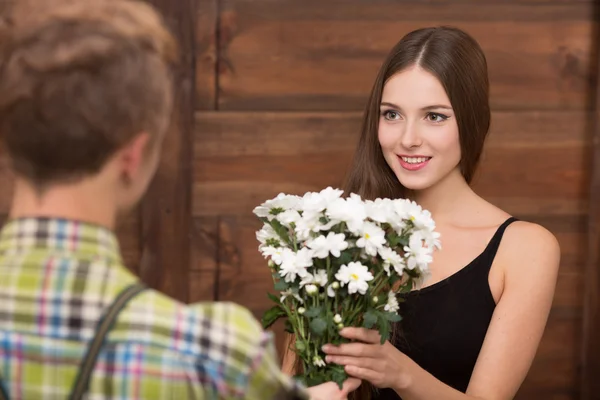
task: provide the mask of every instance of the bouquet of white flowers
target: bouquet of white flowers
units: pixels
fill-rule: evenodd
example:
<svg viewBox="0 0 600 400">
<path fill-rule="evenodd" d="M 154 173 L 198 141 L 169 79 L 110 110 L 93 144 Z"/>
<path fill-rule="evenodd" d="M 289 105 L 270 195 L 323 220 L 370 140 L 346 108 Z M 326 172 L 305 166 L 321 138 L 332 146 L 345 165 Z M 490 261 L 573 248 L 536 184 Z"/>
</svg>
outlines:
<svg viewBox="0 0 600 400">
<path fill-rule="evenodd" d="M 280 318 L 286 318 L 286 331 L 295 335 L 295 352 L 302 362 L 303 374 L 298 377 L 310 386 L 332 380 L 340 384 L 348 377 L 341 365 L 325 364 L 321 347 L 327 343 L 338 344 L 347 341 L 339 335 L 339 330 L 346 326 L 360 326 L 380 331 L 382 343 L 389 338 L 391 323 L 400 321 L 398 293 L 408 292 L 426 278 L 434 249 L 440 247 L 439 237 L 430 213 L 411 201 L 403 199 L 381 199 L 363 201 L 356 193 L 344 198 L 343 191 L 329 187 L 319 193 L 311 192 L 301 196 L 281 194 L 255 208 L 254 212 L 265 224 L 256 235 L 259 242 L 259 250 L 268 261 L 278 295 L 267 295 L 276 304 L 264 314 L 262 321 L 265 330 Z"/>
</svg>

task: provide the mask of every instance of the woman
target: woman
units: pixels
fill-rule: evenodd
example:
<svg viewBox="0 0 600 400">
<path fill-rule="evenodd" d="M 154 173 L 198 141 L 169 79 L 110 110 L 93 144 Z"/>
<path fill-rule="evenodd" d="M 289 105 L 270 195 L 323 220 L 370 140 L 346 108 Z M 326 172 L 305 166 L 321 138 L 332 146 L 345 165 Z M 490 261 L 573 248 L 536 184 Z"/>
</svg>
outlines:
<svg viewBox="0 0 600 400">
<path fill-rule="evenodd" d="M 476 169 L 490 125 L 489 89 L 486 59 L 476 40 L 458 29 L 441 27 L 422 29 L 409 33 L 393 49 L 381 69 L 373 88 L 366 112 L 361 137 L 345 189 L 370 199 L 410 197 L 432 213 L 441 234 L 442 250 L 436 251 L 426 286 L 407 294 L 400 308 L 404 320 L 395 327 L 391 342 L 380 345 L 378 332 L 349 327 L 340 332 L 353 343 L 324 347 L 328 362 L 344 365 L 348 374 L 368 382 L 354 397 L 361 399 L 512 399 L 529 370 L 545 327 L 554 294 L 560 255 L 559 245 L 553 235 L 540 226 L 517 220 L 480 197 L 469 186 Z"/>
</svg>

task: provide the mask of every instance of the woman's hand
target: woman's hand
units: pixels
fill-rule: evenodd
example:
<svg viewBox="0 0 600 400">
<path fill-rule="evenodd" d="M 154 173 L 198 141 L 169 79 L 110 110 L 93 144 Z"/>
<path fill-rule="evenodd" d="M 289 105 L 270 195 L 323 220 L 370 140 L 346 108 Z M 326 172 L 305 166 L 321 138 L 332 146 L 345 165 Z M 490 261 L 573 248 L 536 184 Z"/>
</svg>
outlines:
<svg viewBox="0 0 600 400">
<path fill-rule="evenodd" d="M 345 366 L 345 371 L 351 376 L 368 381 L 376 387 L 398 389 L 407 385 L 406 366 L 408 358 L 391 344 L 387 340 L 382 346 L 380 342 L 381 338 L 379 332 L 362 328 L 345 328 L 340 331 L 341 336 L 356 342 L 337 345 L 325 345 L 323 350 L 327 355 L 325 361 Z"/>
<path fill-rule="evenodd" d="M 312 399 L 317 400 L 343 400 L 347 399 L 348 394 L 357 389 L 361 385 L 361 380 L 354 378 L 349 378 L 343 383 L 343 386 L 340 391 L 338 384 L 333 382 L 329 382 L 308 388 L 308 391 Z"/>
</svg>

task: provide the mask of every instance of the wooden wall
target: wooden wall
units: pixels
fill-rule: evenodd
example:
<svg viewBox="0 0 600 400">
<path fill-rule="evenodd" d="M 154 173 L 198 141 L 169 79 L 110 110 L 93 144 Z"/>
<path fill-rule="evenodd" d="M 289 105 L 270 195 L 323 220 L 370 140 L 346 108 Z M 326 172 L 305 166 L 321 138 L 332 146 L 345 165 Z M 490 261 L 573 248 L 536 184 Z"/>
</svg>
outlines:
<svg viewBox="0 0 600 400">
<path fill-rule="evenodd" d="M 488 58 L 492 90 L 493 128 L 475 186 L 480 194 L 519 218 L 543 224 L 559 238 L 563 254 L 557 290 L 548 326 L 535 362 L 517 398 L 548 400 L 587 399 L 598 398 L 600 377 L 598 277 L 598 231 L 600 227 L 600 172 L 595 172 L 594 198 L 590 201 L 594 122 L 598 76 L 598 6 L 591 0 L 454 0 L 348 0 L 344 1 L 238 0 L 150 0 L 163 11 L 182 45 L 184 56 L 178 79 L 179 108 L 158 175 L 139 210 L 119 228 L 127 261 L 150 284 L 184 301 L 217 300 L 235 301 L 249 307 L 258 318 L 269 305 L 265 293 L 271 286 L 269 273 L 258 253 L 254 232 L 260 226 L 250 212 L 254 206 L 280 192 L 299 193 L 341 183 L 355 145 L 363 107 L 377 71 L 389 49 L 408 31 L 425 26 L 449 24 L 465 29 L 480 42 Z M 8 210 L 11 178 L 0 165 L 0 215 Z"/>
</svg>

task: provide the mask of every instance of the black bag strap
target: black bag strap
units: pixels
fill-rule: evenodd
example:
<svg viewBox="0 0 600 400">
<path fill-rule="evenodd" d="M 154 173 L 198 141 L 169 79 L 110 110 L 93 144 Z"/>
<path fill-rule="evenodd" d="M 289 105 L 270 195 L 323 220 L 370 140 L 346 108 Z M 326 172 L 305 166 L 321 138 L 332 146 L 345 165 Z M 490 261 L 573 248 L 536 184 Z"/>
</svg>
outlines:
<svg viewBox="0 0 600 400">
<path fill-rule="evenodd" d="M 94 337 L 90 343 L 80 368 L 69 398 L 71 400 L 81 400 L 88 390 L 90 378 L 93 371 L 100 351 L 108 334 L 121 311 L 131 299 L 141 292 L 146 289 L 146 286 L 138 282 L 124 289 L 117 297 L 98 322 Z M 0 400 L 9 400 L 4 398 Z"/>
</svg>

